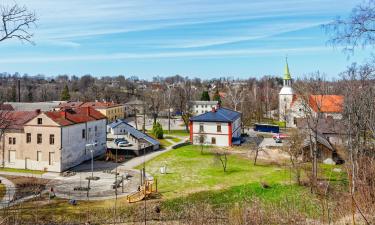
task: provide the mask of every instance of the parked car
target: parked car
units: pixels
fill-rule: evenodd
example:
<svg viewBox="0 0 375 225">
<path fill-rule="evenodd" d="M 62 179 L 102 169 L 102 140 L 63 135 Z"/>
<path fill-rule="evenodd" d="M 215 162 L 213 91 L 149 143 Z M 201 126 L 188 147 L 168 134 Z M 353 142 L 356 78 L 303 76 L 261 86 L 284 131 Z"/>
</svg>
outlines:
<svg viewBox="0 0 375 225">
<path fill-rule="evenodd" d="M 132 144 L 126 141 L 127 142 L 122 142 L 118 143 L 118 147 L 127 147 L 132 146 Z"/>
<path fill-rule="evenodd" d="M 273 138 L 274 140 L 279 139 L 285 139 L 289 137 L 287 134 L 284 134 L 278 133 L 274 135 L 273 134 Z"/>
<path fill-rule="evenodd" d="M 277 143 L 282 143 L 282 139 L 280 138 L 276 138 L 275 141 Z"/>
<path fill-rule="evenodd" d="M 114 143 L 118 145 L 119 142 L 122 142 L 127 140 L 124 138 L 116 138 L 115 140 L 114 138 Z"/>
</svg>

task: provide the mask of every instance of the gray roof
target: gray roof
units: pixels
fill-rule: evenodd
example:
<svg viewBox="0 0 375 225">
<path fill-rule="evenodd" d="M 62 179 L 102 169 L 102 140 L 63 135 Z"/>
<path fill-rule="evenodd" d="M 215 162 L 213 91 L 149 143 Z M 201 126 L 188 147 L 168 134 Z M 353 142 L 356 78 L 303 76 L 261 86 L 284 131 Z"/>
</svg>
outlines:
<svg viewBox="0 0 375 225">
<path fill-rule="evenodd" d="M 124 124 L 126 132 L 131 133 L 129 134 L 138 139 L 143 139 L 152 144 L 153 145 L 160 145 L 160 142 L 156 140 L 148 135 L 138 130 L 126 122 L 122 120 L 118 120 L 113 122 L 112 123 L 107 125 L 108 126 L 111 128 L 114 128 L 121 124 Z"/>
<path fill-rule="evenodd" d="M 58 108 L 59 104 L 63 102 L 61 101 L 51 101 L 47 102 L 30 102 L 32 103 L 26 102 L 8 102 L 4 103 L 7 104 L 11 105 L 14 109 L 14 111 L 34 111 L 38 109 L 39 109 L 42 111 L 51 111 L 55 108 Z"/>
<path fill-rule="evenodd" d="M 321 144 L 329 149 L 333 151 L 334 149 L 330 143 L 326 138 L 319 134 L 317 136 L 317 142 Z M 310 143 L 310 139 L 309 137 L 305 139 L 303 144 L 303 148 L 310 146 L 311 142 Z M 312 135 L 312 141 L 314 141 L 314 137 Z"/>
</svg>

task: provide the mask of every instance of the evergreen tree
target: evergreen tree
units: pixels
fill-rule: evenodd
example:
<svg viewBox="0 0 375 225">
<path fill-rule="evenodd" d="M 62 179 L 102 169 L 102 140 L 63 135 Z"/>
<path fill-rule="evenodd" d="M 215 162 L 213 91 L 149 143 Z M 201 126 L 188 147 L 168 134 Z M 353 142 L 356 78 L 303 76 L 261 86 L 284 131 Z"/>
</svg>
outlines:
<svg viewBox="0 0 375 225">
<path fill-rule="evenodd" d="M 153 124 L 153 128 L 152 132 L 156 138 L 161 139 L 163 139 L 164 132 L 162 126 L 159 122 L 157 122 Z"/>
<path fill-rule="evenodd" d="M 219 104 L 221 104 L 221 98 L 219 92 L 219 91 L 217 88 L 213 97 L 214 102 L 215 101 L 218 101 Z"/>
<path fill-rule="evenodd" d="M 68 87 L 66 84 L 61 94 L 61 99 L 62 101 L 66 101 L 70 100 L 70 96 L 71 98 Z"/>
<path fill-rule="evenodd" d="M 204 91 L 202 92 L 201 101 L 210 101 L 210 97 L 208 91 Z"/>
</svg>

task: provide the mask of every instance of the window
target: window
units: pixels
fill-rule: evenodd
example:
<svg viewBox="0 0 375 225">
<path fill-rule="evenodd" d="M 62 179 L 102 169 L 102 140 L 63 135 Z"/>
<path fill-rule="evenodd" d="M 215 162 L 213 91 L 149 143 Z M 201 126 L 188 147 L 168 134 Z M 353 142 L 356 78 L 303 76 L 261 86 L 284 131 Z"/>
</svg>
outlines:
<svg viewBox="0 0 375 225">
<path fill-rule="evenodd" d="M 204 142 L 205 137 L 204 136 L 200 136 L 199 139 L 200 144 L 203 144 Z"/>
<path fill-rule="evenodd" d="M 42 152 L 41 151 L 37 151 L 37 161 L 41 161 L 42 159 Z"/>
<path fill-rule="evenodd" d="M 199 126 L 199 132 L 204 132 L 204 126 L 205 125 L 201 124 Z"/>
<path fill-rule="evenodd" d="M 37 120 L 37 124 L 40 124 L 38 125 L 42 124 L 42 118 L 38 118 Z"/>
<path fill-rule="evenodd" d="M 37 144 L 41 144 L 42 142 L 42 134 L 37 134 Z"/>
<path fill-rule="evenodd" d="M 82 139 L 85 139 L 86 137 L 86 133 L 85 129 L 82 129 Z"/>
<path fill-rule="evenodd" d="M 54 143 L 55 140 L 54 139 L 54 134 L 50 134 L 49 141 L 51 145 L 54 145 L 55 141 Z"/>
<path fill-rule="evenodd" d="M 31 143 L 31 133 L 27 133 L 26 136 L 26 143 Z"/>
<path fill-rule="evenodd" d="M 221 128 L 221 124 L 217 124 L 217 132 L 222 132 Z"/>
<path fill-rule="evenodd" d="M 16 138 L 10 137 L 9 137 L 8 141 L 10 146 L 11 145 L 14 144 L 12 145 L 16 144 Z"/>
<path fill-rule="evenodd" d="M 216 144 L 216 139 L 217 138 L 213 137 L 211 139 L 211 144 Z"/>
<path fill-rule="evenodd" d="M 97 126 L 95 126 L 95 132 L 97 132 Z"/>
</svg>

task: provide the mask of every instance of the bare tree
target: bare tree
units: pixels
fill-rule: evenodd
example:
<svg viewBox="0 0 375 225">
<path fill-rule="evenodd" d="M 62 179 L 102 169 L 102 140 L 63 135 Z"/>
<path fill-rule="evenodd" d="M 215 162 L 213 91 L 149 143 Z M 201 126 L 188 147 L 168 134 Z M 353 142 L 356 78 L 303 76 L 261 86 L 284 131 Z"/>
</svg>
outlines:
<svg viewBox="0 0 375 225">
<path fill-rule="evenodd" d="M 224 172 L 228 171 L 227 170 L 228 162 L 228 152 L 227 148 L 218 148 L 214 150 L 214 152 L 215 160 L 220 162 Z"/>
<path fill-rule="evenodd" d="M 237 86 L 233 87 L 229 87 L 228 90 L 226 98 L 227 98 L 232 108 L 236 111 L 237 111 L 238 106 L 241 104 L 244 98 L 244 92 L 242 88 Z"/>
<path fill-rule="evenodd" d="M 37 20 L 36 16 L 34 12 L 30 12 L 25 6 L 20 6 L 17 4 L 10 6 L 4 5 L 0 5 L 0 14 L 1 19 L 0 26 L 0 42 L 4 41 L 8 39 L 17 39 L 23 42 L 23 41 L 28 42 L 33 44 L 32 40 L 33 35 L 30 31 L 31 27 L 34 26 Z"/>
<path fill-rule="evenodd" d="M 302 163 L 303 149 L 303 145 L 305 138 L 305 134 L 302 133 L 297 130 L 292 130 L 289 137 L 286 141 L 286 143 L 283 147 L 283 149 L 289 156 L 290 161 L 292 170 L 294 171 L 296 182 L 299 186 L 301 183 L 301 175 Z"/>
</svg>

